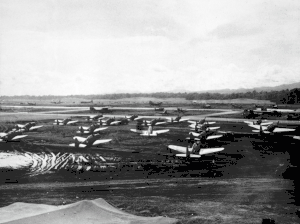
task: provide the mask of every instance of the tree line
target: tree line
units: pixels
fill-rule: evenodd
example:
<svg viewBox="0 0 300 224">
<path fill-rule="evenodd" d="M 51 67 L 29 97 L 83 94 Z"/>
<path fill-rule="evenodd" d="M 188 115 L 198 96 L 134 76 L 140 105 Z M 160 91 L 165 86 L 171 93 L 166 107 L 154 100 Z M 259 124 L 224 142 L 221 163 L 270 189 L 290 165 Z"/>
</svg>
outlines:
<svg viewBox="0 0 300 224">
<path fill-rule="evenodd" d="M 184 98 L 187 100 L 223 100 L 243 98 L 251 99 L 264 100 L 269 100 L 273 102 L 285 104 L 295 104 L 300 103 L 300 88 L 297 88 L 289 90 L 288 89 L 279 91 L 250 91 L 246 92 L 225 94 L 226 93 L 211 93 L 207 92 L 203 93 L 186 93 L 188 92 L 180 93 L 161 92 L 151 93 L 128 93 L 106 94 L 80 95 L 71 95 L 65 96 L 59 95 L 55 96 L 51 95 L 35 96 L 28 95 L 16 96 L 0 96 L 0 100 L 8 99 L 15 99 L 38 100 L 50 100 L 64 98 L 68 97 L 73 98 L 83 98 L 92 100 L 97 99 L 112 99 L 110 100 L 127 98 L 142 97 L 165 98 Z"/>
</svg>

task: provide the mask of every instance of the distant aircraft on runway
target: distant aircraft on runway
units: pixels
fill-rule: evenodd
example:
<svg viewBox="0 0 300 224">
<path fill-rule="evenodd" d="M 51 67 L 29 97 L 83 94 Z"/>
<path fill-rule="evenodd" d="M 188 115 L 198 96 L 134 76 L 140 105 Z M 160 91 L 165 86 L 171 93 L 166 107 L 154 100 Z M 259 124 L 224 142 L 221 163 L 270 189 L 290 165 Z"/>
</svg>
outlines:
<svg viewBox="0 0 300 224">
<path fill-rule="evenodd" d="M 202 104 L 202 107 L 207 109 L 211 108 L 211 105 L 207 104 L 203 104 L 195 100 L 191 102 L 194 104 Z"/>
<path fill-rule="evenodd" d="M 161 106 L 162 104 L 162 102 L 155 103 L 151 101 L 149 101 L 149 105 L 152 106 Z"/>
<path fill-rule="evenodd" d="M 32 103 L 28 102 L 27 104 L 29 105 L 33 105 L 31 106 L 36 105 L 36 103 Z"/>
<path fill-rule="evenodd" d="M 90 107 L 90 111 L 92 112 L 101 113 L 110 113 L 114 112 L 107 107 L 102 107 L 100 108 L 96 107 L 98 108 L 92 107 Z"/>
</svg>

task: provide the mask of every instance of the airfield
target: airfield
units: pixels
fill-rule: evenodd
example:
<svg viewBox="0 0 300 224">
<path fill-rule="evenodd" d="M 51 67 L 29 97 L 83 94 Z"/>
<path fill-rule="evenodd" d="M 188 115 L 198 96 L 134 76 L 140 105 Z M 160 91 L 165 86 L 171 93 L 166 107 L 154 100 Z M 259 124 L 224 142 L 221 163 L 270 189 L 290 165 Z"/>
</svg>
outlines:
<svg viewBox="0 0 300 224">
<path fill-rule="evenodd" d="M 164 101 L 162 106 L 171 114 L 162 115 L 144 102 L 110 103 L 111 113 L 102 113 L 106 117 L 122 117 L 135 114 L 144 119 L 174 117 L 178 115 L 176 107 L 184 108 L 186 111 L 182 116 L 191 120 L 205 119 L 209 121 L 215 121 L 220 130 L 235 133 L 207 143 L 207 147 L 225 147 L 223 151 L 202 156 L 198 161 L 187 163 L 185 159 L 175 158 L 166 147 L 170 145 L 188 146 L 187 138 L 189 130 L 187 122 L 167 124 L 154 129 L 167 129 L 171 130 L 156 137 L 147 137 L 128 131 L 136 126 L 136 121 L 131 121 L 126 125 L 110 126 L 100 134 L 102 139 L 113 139 L 110 143 L 88 148 L 73 148 L 68 146 L 73 140 L 79 126 L 87 126 L 93 123 L 86 120 L 85 116 L 96 115 L 89 110 L 91 106 L 96 108 L 106 106 L 99 103 L 87 104 L 74 103 L 51 105 L 50 102 L 33 106 L 16 103 L 1 104 L 0 119 L 0 132 L 6 132 L 18 124 L 34 121 L 44 127 L 32 132 L 26 132 L 27 137 L 17 142 L 1 143 L 0 154 L 0 208 L 16 202 L 42 203 L 52 205 L 64 205 L 87 199 L 102 198 L 122 210 L 139 216 L 165 216 L 179 219 L 181 223 L 262 223 L 262 219 L 271 219 L 278 223 L 297 223 L 299 212 L 296 195 L 299 191 L 299 182 L 297 178 L 298 167 L 297 152 L 300 140 L 293 139 L 293 135 L 300 135 L 300 122 L 287 120 L 283 118 L 271 117 L 267 120 L 275 122 L 279 121 L 282 126 L 296 129 L 294 134 L 276 135 L 263 140 L 252 132 L 252 128 L 243 123 L 246 119 L 241 116 L 243 109 L 232 108 L 229 103 L 215 103 L 208 109 L 176 100 L 170 103 Z M 74 125 L 57 126 L 52 124 L 54 119 L 63 119 L 70 117 L 79 122 Z"/>
</svg>

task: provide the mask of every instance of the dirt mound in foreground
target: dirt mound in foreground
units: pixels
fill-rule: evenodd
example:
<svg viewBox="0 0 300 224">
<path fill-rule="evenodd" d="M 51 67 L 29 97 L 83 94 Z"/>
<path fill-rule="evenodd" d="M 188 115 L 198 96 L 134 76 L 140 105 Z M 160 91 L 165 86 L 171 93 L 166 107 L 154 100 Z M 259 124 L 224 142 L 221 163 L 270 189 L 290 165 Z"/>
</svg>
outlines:
<svg viewBox="0 0 300 224">
<path fill-rule="evenodd" d="M 158 224 L 173 223 L 177 223 L 176 219 L 157 216 L 159 217 L 143 217 L 130 214 L 116 208 L 109 204 L 104 200 L 100 198 L 100 199 L 80 201 L 69 205 L 57 206 L 39 204 L 21 203 L 15 203 L 6 207 L 0 208 L 0 223 L 9 223 L 30 224 L 34 223 L 57 224 L 62 223 L 66 224 L 83 223 L 87 224 L 98 223 L 125 223 L 136 224 L 140 223 L 147 224 L 153 223 Z"/>
</svg>

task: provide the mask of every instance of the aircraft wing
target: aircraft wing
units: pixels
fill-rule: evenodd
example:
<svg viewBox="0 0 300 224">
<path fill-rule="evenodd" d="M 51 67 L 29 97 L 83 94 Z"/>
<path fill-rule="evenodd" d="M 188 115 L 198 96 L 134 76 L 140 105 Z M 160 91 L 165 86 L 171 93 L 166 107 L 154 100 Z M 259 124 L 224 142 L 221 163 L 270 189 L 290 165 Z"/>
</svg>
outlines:
<svg viewBox="0 0 300 224">
<path fill-rule="evenodd" d="M 272 131 L 275 133 L 286 132 L 295 131 L 295 129 L 281 128 L 277 128 L 277 127 Z"/>
<path fill-rule="evenodd" d="M 217 152 L 224 150 L 224 148 L 202 148 L 201 150 L 200 148 L 200 153 L 198 154 L 203 155 Z"/>
<path fill-rule="evenodd" d="M 63 120 L 56 120 L 58 119 L 54 120 L 54 122 L 63 122 Z"/>
<path fill-rule="evenodd" d="M 159 122 L 155 123 L 155 127 L 157 125 L 167 124 L 169 122 Z"/>
<path fill-rule="evenodd" d="M 7 133 L 0 133 L 0 137 L 3 137 L 7 135 Z"/>
<path fill-rule="evenodd" d="M 211 130 L 216 130 L 220 128 L 221 127 L 209 127 L 206 129 Z"/>
<path fill-rule="evenodd" d="M 182 122 L 189 121 L 189 119 L 180 119 L 179 122 Z"/>
<path fill-rule="evenodd" d="M 66 124 L 69 125 L 74 124 L 78 122 L 78 120 L 74 121 L 70 121 Z"/>
<path fill-rule="evenodd" d="M 300 136 L 295 136 L 292 138 L 300 140 Z"/>
<path fill-rule="evenodd" d="M 201 156 L 202 155 L 190 154 L 189 153 L 189 157 L 192 158 L 200 158 Z M 185 154 L 176 154 L 176 157 L 183 157 L 184 158 L 188 156 Z"/>
<path fill-rule="evenodd" d="M 88 130 L 90 128 L 88 127 L 87 127 L 82 126 L 78 128 L 81 129 L 82 128 L 84 130 Z"/>
<path fill-rule="evenodd" d="M 80 142 L 82 142 L 86 140 L 86 138 L 78 136 L 73 137 L 74 141 L 76 139 Z"/>
<path fill-rule="evenodd" d="M 260 129 L 260 125 L 250 125 L 248 126 L 252 127 L 256 129 Z M 262 130 L 264 130 L 268 128 L 266 126 L 262 126 Z"/>
<path fill-rule="evenodd" d="M 190 132 L 189 134 L 193 134 L 192 135 L 197 137 L 201 135 L 201 133 L 194 132 Z"/>
<path fill-rule="evenodd" d="M 130 129 L 130 131 L 137 133 L 146 133 L 147 131 L 140 130 L 134 129 Z"/>
<path fill-rule="evenodd" d="M 122 122 L 120 121 L 114 121 L 109 124 L 111 125 L 118 125 Z"/>
<path fill-rule="evenodd" d="M 210 140 L 220 138 L 224 135 L 210 135 L 212 136 L 208 136 L 206 139 L 206 140 Z"/>
<path fill-rule="evenodd" d="M 102 139 L 100 140 L 96 140 L 93 144 L 93 146 L 106 143 L 112 141 L 112 139 Z"/>
<path fill-rule="evenodd" d="M 44 126 L 34 126 L 29 129 L 30 131 L 35 130 Z"/>
<path fill-rule="evenodd" d="M 84 144 L 79 144 L 78 148 L 79 147 L 80 148 L 84 148 L 88 145 Z M 75 143 L 70 143 L 72 144 L 68 144 L 70 145 L 68 146 L 75 147 Z"/>
<path fill-rule="evenodd" d="M 17 124 L 17 126 L 20 128 L 22 128 L 26 125 Z"/>
<path fill-rule="evenodd" d="M 13 136 L 12 140 L 15 140 L 23 138 L 27 136 L 28 135 L 19 135 L 14 137 Z"/>
<path fill-rule="evenodd" d="M 78 134 L 87 134 L 91 133 L 87 130 L 82 132 L 80 131 L 75 132 Z"/>
<path fill-rule="evenodd" d="M 153 134 L 157 134 L 155 135 L 159 134 L 169 132 L 169 129 L 164 129 L 166 130 L 157 130 L 153 131 Z"/>
<path fill-rule="evenodd" d="M 97 132 L 107 129 L 109 127 L 105 127 L 103 128 L 98 128 L 94 130 L 94 133 Z"/>
<path fill-rule="evenodd" d="M 267 126 L 273 124 L 273 122 L 264 122 L 260 124 L 263 126 Z"/>
<path fill-rule="evenodd" d="M 186 153 L 186 147 L 173 145 L 169 145 L 168 148 L 175 151 L 182 153 Z M 188 148 L 189 152 L 193 151 L 192 150 L 192 148 Z"/>
</svg>

